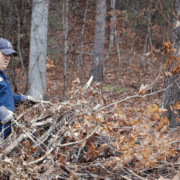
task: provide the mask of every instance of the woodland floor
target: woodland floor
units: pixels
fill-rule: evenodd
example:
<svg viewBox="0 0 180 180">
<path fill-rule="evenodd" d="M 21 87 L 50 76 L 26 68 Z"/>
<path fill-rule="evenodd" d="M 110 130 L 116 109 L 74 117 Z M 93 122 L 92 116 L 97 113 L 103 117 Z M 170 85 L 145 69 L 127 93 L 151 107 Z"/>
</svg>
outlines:
<svg viewBox="0 0 180 180">
<path fill-rule="evenodd" d="M 179 128 L 173 129 L 168 129 L 168 119 L 160 117 L 164 110 L 160 109 L 163 91 L 156 92 L 163 89 L 163 69 L 165 61 L 163 55 L 154 55 L 149 58 L 147 66 L 139 63 L 139 56 L 136 52 L 132 54 L 130 63 L 122 63 L 118 67 L 114 55 L 108 63 L 109 67 L 105 63 L 104 80 L 101 84 L 92 84 L 86 89 L 83 88 L 89 78 L 89 73 L 91 61 L 84 61 L 82 78 L 81 82 L 77 77 L 77 73 L 70 67 L 68 77 L 67 97 L 66 100 L 62 98 L 63 84 L 63 67 L 62 62 L 48 60 L 47 71 L 47 88 L 50 104 L 38 104 L 32 107 L 28 105 L 22 105 L 16 109 L 17 118 L 17 122 L 13 129 L 13 133 L 8 138 L 1 147 L 1 179 L 9 179 L 83 179 L 157 179 L 161 180 L 168 179 L 178 179 L 180 173 L 179 168 L 179 159 L 180 155 L 179 146 L 180 141 L 179 134 Z M 22 72 L 19 67 L 19 87 L 23 85 Z M 150 86 L 145 92 L 141 92 L 140 88 L 142 84 Z"/>
<path fill-rule="evenodd" d="M 48 99 L 51 103 L 46 104 L 40 103 L 32 107 L 26 104 L 16 108 L 17 122 L 15 122 L 12 133 L 1 145 L 0 179 L 51 179 L 120 179 L 124 180 L 137 179 L 159 180 L 172 179 L 178 179 L 180 175 L 179 165 L 180 153 L 179 147 L 180 143 L 179 128 L 173 129 L 168 129 L 168 119 L 160 116 L 165 111 L 161 108 L 164 82 L 164 67 L 167 56 L 160 53 L 145 56 L 141 61 L 143 45 L 138 43 L 135 49 L 124 47 L 121 50 L 119 61 L 115 44 L 110 60 L 104 63 L 104 81 L 100 84 L 90 84 L 86 90 L 83 87 L 89 79 L 92 57 L 92 44 L 85 46 L 84 52 L 88 55 L 83 56 L 83 64 L 81 69 L 77 69 L 77 61 L 73 60 L 73 57 L 69 57 L 68 61 L 67 84 L 66 98 L 62 97 L 63 87 L 63 56 L 54 60 L 52 56 L 47 58 L 47 93 Z M 22 69 L 19 65 L 16 71 L 18 80 L 17 85 L 21 94 L 25 86 Z M 104 60 L 107 52 L 108 43 L 106 42 Z M 142 84 L 147 88 L 145 92 Z"/>
</svg>

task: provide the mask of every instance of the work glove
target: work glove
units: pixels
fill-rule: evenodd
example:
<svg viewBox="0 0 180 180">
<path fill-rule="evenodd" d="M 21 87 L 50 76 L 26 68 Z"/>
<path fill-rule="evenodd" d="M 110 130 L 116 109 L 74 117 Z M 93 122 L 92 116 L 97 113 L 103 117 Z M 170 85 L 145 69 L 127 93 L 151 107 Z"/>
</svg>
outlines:
<svg viewBox="0 0 180 180">
<path fill-rule="evenodd" d="M 37 103 L 42 103 L 49 104 L 50 103 L 51 105 L 51 102 L 49 101 L 38 100 L 33 98 L 34 97 L 30 96 L 21 95 L 21 97 L 20 102 L 23 103 L 21 102 L 25 103 L 23 102 L 29 102 L 25 105 L 30 105 L 28 104 L 35 105 Z"/>
<path fill-rule="evenodd" d="M 3 125 L 7 123 L 12 121 L 13 119 L 14 121 L 14 113 L 6 108 L 5 106 L 0 106 L 0 121 Z"/>
<path fill-rule="evenodd" d="M 39 101 L 35 99 L 31 96 L 29 96 L 21 95 L 21 101 L 24 101 L 22 102 L 27 101 L 34 103 L 40 102 Z"/>
</svg>

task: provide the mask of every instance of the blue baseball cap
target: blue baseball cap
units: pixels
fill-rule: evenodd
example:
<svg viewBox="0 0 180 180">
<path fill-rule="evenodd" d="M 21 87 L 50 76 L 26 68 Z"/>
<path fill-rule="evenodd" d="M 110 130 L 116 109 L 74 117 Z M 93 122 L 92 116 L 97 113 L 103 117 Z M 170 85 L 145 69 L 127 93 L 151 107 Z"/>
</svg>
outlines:
<svg viewBox="0 0 180 180">
<path fill-rule="evenodd" d="M 16 56 L 19 54 L 14 50 L 13 50 L 11 42 L 5 39 L 1 38 L 0 39 L 0 50 L 3 54 L 7 55 L 11 55 L 12 54 Z"/>
</svg>

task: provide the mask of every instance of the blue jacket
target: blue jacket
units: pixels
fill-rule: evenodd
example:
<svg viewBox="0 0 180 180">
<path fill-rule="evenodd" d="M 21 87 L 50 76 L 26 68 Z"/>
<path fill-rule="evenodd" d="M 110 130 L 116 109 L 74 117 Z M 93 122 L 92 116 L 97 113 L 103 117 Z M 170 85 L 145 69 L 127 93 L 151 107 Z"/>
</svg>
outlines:
<svg viewBox="0 0 180 180">
<path fill-rule="evenodd" d="M 6 71 L 0 71 L 0 106 L 4 106 L 9 110 L 13 111 L 14 113 L 14 110 L 16 102 L 20 101 L 21 97 L 21 95 L 13 95 L 12 89 L 7 78 L 5 74 Z M 11 127 L 10 127 L 6 129 L 4 135 L 8 135 L 6 134 L 10 131 Z M 5 128 L 11 124 L 9 123 L 8 123 L 4 125 L 4 129 Z M 2 130 L 2 124 L 0 124 L 0 133 Z"/>
</svg>

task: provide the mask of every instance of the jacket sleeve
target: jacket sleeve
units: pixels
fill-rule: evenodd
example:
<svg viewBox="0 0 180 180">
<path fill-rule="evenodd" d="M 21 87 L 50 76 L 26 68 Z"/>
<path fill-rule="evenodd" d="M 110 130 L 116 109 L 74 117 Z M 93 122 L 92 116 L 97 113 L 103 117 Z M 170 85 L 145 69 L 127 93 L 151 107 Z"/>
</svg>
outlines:
<svg viewBox="0 0 180 180">
<path fill-rule="evenodd" d="M 21 101 L 21 95 L 17 95 L 15 94 L 13 95 L 14 99 L 14 104 L 15 104 L 19 101 Z"/>
</svg>

